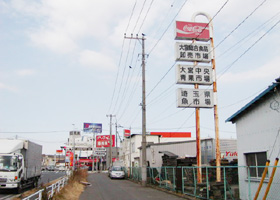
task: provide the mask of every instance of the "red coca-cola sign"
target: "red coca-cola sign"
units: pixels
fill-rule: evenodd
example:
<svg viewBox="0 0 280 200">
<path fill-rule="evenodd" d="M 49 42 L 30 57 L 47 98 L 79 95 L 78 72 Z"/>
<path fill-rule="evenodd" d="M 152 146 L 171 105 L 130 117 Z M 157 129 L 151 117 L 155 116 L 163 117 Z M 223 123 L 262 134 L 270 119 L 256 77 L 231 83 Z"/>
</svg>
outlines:
<svg viewBox="0 0 280 200">
<path fill-rule="evenodd" d="M 209 26 L 209 25 L 210 24 L 206 23 L 188 22 L 176 21 L 176 34 L 175 39 L 180 40 L 190 40 L 194 39 L 198 40 L 207 41 L 210 39 Z"/>
</svg>

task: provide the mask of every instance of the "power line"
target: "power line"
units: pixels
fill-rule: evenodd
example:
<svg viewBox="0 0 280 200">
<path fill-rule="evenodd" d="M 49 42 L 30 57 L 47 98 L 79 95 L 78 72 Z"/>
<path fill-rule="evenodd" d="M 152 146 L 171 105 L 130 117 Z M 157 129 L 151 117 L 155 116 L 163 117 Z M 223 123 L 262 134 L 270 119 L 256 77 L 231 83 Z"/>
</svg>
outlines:
<svg viewBox="0 0 280 200">
<path fill-rule="evenodd" d="M 108 112 L 112 109 L 111 108 L 115 94 L 116 90 L 118 77 L 119 75 L 120 65 L 122 58 L 124 47 L 124 43 L 125 39 L 123 39 L 122 48 L 120 57 L 118 65 L 117 75 L 115 81 L 113 92 L 109 108 L 107 113 L 110 113 Z"/>
<path fill-rule="evenodd" d="M 279 20 L 266 32 L 257 40 L 248 48 L 237 58 L 225 69 L 217 79 L 218 79 L 225 74 L 225 72 L 229 70 L 237 61 L 241 58 L 250 50 L 260 41 L 274 28 L 280 23 L 280 20 Z"/>
<path fill-rule="evenodd" d="M 229 34 L 218 43 L 215 48 L 216 48 L 222 43 L 235 31 L 247 20 L 251 15 L 252 17 L 252 14 L 264 4 L 267 0 L 265 0 L 255 8 L 248 16 L 235 27 Z"/>
<path fill-rule="evenodd" d="M 146 0 L 143 2 L 143 4 L 141 10 L 139 14 L 135 25 L 132 32 L 134 32 L 139 20 L 141 15 L 146 2 Z"/>
<path fill-rule="evenodd" d="M 129 20 L 128 24 L 125 31 L 126 33 L 130 24 L 131 19 L 133 15 L 137 2 L 137 0 L 136 0 L 133 7 Z"/>
<path fill-rule="evenodd" d="M 173 22 L 180 12 L 188 0 L 185 0 L 185 1 L 182 5 L 177 13 L 171 21 L 168 26 L 158 40 L 155 44 L 151 49 L 148 54 L 150 55 L 155 48 L 161 40 L 162 38 L 170 27 Z"/>
<path fill-rule="evenodd" d="M 147 16 L 154 1 L 155 0 L 152 0 L 147 11 L 145 16 L 139 28 L 138 33 L 138 35 L 145 21 Z"/>
</svg>

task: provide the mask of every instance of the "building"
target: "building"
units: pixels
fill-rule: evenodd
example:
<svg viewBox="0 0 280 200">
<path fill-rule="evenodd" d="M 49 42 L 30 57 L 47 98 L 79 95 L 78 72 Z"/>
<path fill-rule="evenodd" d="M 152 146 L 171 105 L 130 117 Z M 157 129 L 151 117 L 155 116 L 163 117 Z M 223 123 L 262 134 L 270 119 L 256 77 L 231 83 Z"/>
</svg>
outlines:
<svg viewBox="0 0 280 200">
<path fill-rule="evenodd" d="M 239 179 L 240 199 L 252 199 L 257 191 L 262 174 L 264 168 L 260 168 L 257 166 L 265 166 L 267 159 L 271 160 L 271 166 L 275 159 L 279 156 L 280 142 L 280 138 L 279 134 L 280 130 L 280 92 L 279 94 L 280 86 L 280 79 L 278 78 L 275 82 L 255 98 L 230 117 L 225 122 L 231 122 L 236 124 L 238 159 L 238 166 L 251 166 L 249 171 L 243 167 L 239 167 Z M 280 170 L 277 169 L 272 186 L 271 186 L 268 199 L 279 199 Z M 270 176 L 273 168 L 269 168 L 264 184 L 260 193 L 259 197 L 263 197 Z"/>
<path fill-rule="evenodd" d="M 179 158 L 192 157 L 196 157 L 196 140 L 188 140 L 190 141 L 169 142 L 149 144 L 147 146 L 147 161 L 150 167 L 162 167 L 162 160 L 163 152 L 169 152 L 175 155 Z M 205 139 L 201 139 L 201 159 L 202 165 L 209 165 L 210 160 L 215 159 L 216 155 L 215 150 L 215 139 L 211 138 L 207 138 Z M 237 148 L 236 139 L 220 139 L 220 149 L 222 158 L 229 160 L 227 161 L 232 161 L 237 158 Z"/>
</svg>

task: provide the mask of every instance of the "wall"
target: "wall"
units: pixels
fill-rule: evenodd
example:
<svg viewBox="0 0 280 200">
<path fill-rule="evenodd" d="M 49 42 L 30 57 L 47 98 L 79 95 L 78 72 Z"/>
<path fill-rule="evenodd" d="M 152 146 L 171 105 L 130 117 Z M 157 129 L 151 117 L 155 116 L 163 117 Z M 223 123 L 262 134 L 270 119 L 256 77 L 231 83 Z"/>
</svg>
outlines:
<svg viewBox="0 0 280 200">
<path fill-rule="evenodd" d="M 278 135 L 280 126 L 280 114 L 278 110 L 270 108 L 272 104 L 275 100 L 280 103 L 279 95 L 276 95 L 272 98 L 266 99 L 265 102 L 260 103 L 252 110 L 248 112 L 243 116 L 239 118 L 236 123 L 237 138 L 238 154 L 238 160 L 239 166 L 246 166 L 245 153 L 264 152 L 263 151 L 267 152 L 267 156 L 271 161 L 271 166 L 275 159 L 278 155 L 280 147 L 280 139 Z M 243 168 L 239 168 L 239 177 L 240 199 L 249 199 L 250 196 L 249 191 L 249 186 L 247 178 L 247 171 Z M 279 194 L 276 185 L 279 184 L 279 178 L 274 179 L 274 181 L 270 190 L 269 199 L 279 199 Z M 259 184 L 259 180 L 254 180 L 250 183 L 251 187 L 251 197 L 255 195 L 256 190 Z M 261 198 L 264 194 L 264 189 L 268 185 L 266 180 L 259 196 Z M 278 168 L 274 177 L 280 177 L 280 171 Z M 271 168 L 268 174 L 271 175 Z M 273 148 L 275 142 L 275 146 L 273 150 Z M 274 196 L 272 195 L 277 194 Z"/>
</svg>

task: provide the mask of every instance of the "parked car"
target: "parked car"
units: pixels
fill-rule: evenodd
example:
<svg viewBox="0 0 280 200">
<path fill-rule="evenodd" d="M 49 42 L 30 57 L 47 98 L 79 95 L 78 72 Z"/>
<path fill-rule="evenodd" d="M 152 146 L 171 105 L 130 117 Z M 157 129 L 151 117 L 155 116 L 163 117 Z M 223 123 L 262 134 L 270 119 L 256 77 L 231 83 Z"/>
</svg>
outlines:
<svg viewBox="0 0 280 200">
<path fill-rule="evenodd" d="M 108 176 L 112 179 L 113 178 L 118 178 L 122 179 L 125 178 L 125 172 L 123 167 L 119 166 L 112 166 L 109 170 Z"/>
<path fill-rule="evenodd" d="M 46 169 L 49 171 L 55 171 L 55 166 L 51 165 L 49 167 L 48 165 Z"/>
</svg>

